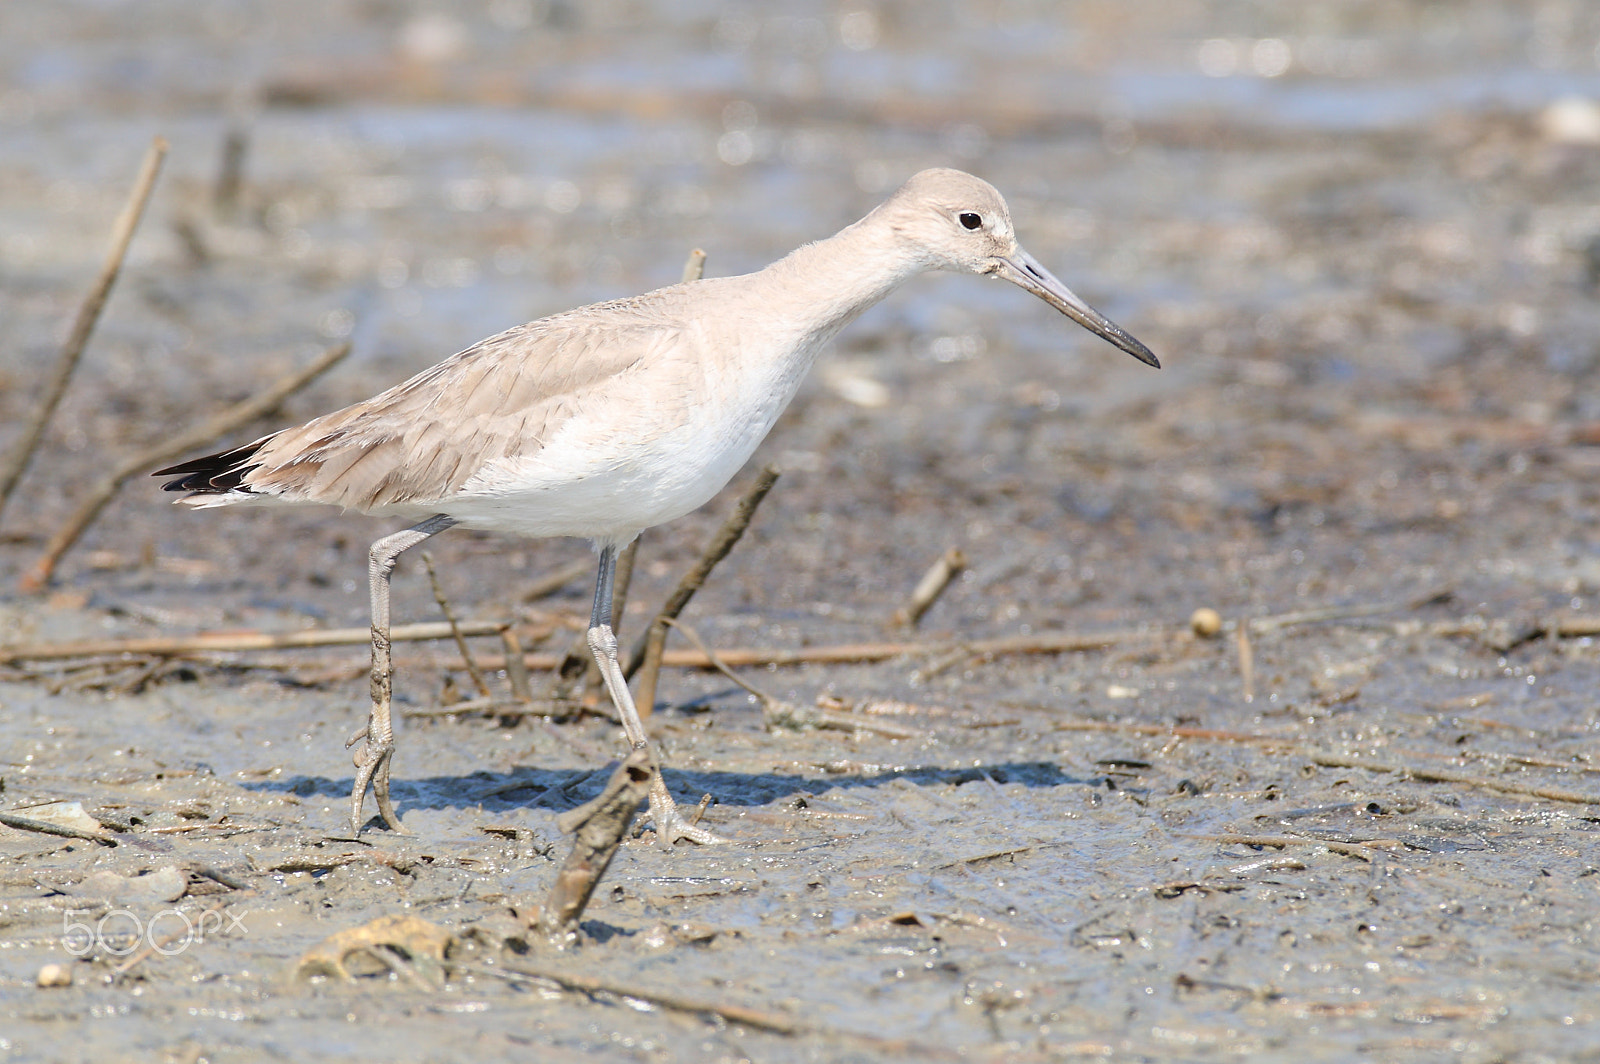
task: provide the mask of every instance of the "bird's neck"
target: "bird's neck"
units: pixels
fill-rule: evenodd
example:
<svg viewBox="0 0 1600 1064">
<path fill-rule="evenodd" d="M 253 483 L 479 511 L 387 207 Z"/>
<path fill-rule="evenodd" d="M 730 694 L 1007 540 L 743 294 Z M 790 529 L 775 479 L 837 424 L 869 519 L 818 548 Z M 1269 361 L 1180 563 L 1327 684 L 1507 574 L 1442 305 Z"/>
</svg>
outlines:
<svg viewBox="0 0 1600 1064">
<path fill-rule="evenodd" d="M 785 314 L 805 335 L 814 350 L 908 279 L 929 267 L 897 238 L 889 221 L 876 211 L 831 237 L 803 246 L 754 275 L 753 294 L 770 308 L 785 307 Z"/>
</svg>

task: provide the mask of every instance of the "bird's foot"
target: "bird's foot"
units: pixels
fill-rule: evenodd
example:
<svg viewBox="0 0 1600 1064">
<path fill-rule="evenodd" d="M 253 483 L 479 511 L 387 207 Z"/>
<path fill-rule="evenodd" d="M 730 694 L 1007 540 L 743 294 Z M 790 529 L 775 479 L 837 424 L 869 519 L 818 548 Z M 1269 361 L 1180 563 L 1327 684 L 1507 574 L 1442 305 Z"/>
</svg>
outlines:
<svg viewBox="0 0 1600 1064">
<path fill-rule="evenodd" d="M 727 839 L 693 823 L 680 813 L 674 800 L 666 788 L 658 771 L 650 793 L 649 815 L 659 841 L 662 845 L 670 847 L 680 839 L 703 845 L 727 843 Z"/>
<path fill-rule="evenodd" d="M 351 799 L 351 837 L 359 836 L 363 824 L 362 809 L 366 790 L 371 786 L 381 818 L 391 830 L 399 834 L 411 834 L 401 823 L 390 801 L 390 767 L 395 747 L 392 737 L 386 741 L 376 741 L 368 727 L 357 732 L 346 743 L 347 748 L 361 743 L 353 756 L 356 773 Z"/>
</svg>

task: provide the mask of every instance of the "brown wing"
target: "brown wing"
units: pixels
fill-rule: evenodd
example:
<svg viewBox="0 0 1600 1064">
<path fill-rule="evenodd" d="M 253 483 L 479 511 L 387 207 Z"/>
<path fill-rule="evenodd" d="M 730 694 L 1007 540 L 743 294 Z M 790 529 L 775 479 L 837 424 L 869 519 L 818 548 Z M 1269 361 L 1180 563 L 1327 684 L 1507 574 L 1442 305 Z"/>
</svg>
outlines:
<svg viewBox="0 0 1600 1064">
<path fill-rule="evenodd" d="M 590 391 L 631 370 L 672 339 L 683 319 L 665 311 L 682 300 L 677 286 L 631 299 L 596 305 L 519 326 L 478 343 L 373 398 L 279 432 L 245 447 L 162 470 L 183 477 L 165 486 L 173 490 L 258 494 L 366 511 L 397 507 L 424 508 L 453 494 L 488 461 L 536 453 Z"/>
</svg>

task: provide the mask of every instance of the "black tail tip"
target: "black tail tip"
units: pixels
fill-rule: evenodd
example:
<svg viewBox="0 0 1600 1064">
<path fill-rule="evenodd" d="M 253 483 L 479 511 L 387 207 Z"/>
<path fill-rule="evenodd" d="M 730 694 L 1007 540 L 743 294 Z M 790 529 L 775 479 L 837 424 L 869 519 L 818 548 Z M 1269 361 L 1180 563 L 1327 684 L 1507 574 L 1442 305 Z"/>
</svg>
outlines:
<svg viewBox="0 0 1600 1064">
<path fill-rule="evenodd" d="M 162 490 L 203 494 L 220 494 L 240 490 L 244 478 L 260 464 L 249 464 L 250 459 L 261 446 L 259 441 L 246 446 L 205 456 L 153 471 L 151 475 L 156 477 L 171 476 L 179 478 L 162 485 Z"/>
</svg>

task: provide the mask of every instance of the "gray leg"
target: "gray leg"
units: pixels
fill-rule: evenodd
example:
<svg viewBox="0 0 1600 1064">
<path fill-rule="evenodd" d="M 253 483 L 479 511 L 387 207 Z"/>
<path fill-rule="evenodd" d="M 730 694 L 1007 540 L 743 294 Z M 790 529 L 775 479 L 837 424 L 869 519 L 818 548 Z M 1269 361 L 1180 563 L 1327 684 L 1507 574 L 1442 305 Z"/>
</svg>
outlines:
<svg viewBox="0 0 1600 1064">
<path fill-rule="evenodd" d="M 617 551 L 611 545 L 601 549 L 594 605 L 588 635 L 588 642 L 608 691 L 621 717 L 628 740 L 634 749 L 646 751 L 653 773 L 650 795 L 650 815 L 660 841 L 669 846 L 680 838 L 702 844 L 726 841 L 709 831 L 689 823 L 679 812 L 663 781 L 655 753 L 643 726 L 619 663 L 617 642 L 611 624 L 612 595 Z"/>
<path fill-rule="evenodd" d="M 390 764 L 395 747 L 391 715 L 392 678 L 389 599 L 390 577 L 398 557 L 405 550 L 454 525 L 455 520 L 441 513 L 410 528 L 379 539 L 371 546 L 369 556 L 372 646 L 371 692 L 372 706 L 367 726 L 352 737 L 346 745 L 362 744 L 353 756 L 356 772 L 351 802 L 351 835 L 359 835 L 363 821 L 362 810 L 365 792 L 370 784 L 383 820 L 395 832 L 406 833 L 391 804 L 389 793 Z"/>
</svg>

